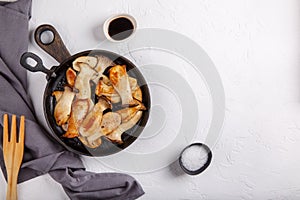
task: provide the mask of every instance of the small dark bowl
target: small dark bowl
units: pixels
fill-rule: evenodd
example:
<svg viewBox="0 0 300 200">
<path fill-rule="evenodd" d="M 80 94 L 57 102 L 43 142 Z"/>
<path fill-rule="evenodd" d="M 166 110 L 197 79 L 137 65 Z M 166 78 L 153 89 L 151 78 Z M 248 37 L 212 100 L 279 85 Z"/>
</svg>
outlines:
<svg viewBox="0 0 300 200">
<path fill-rule="evenodd" d="M 212 158 L 212 153 L 209 147 L 206 145 L 202 143 L 194 143 L 184 148 L 181 153 L 179 159 L 179 163 L 181 167 L 184 172 L 190 175 L 197 175 L 201 173 L 210 165 Z M 182 160 L 182 155 L 184 151 L 191 147 L 192 146 L 198 146 L 202 148 L 204 148 L 207 153 L 208 157 L 206 163 L 200 168 L 194 171 L 192 171 L 188 169 L 183 165 Z"/>
</svg>

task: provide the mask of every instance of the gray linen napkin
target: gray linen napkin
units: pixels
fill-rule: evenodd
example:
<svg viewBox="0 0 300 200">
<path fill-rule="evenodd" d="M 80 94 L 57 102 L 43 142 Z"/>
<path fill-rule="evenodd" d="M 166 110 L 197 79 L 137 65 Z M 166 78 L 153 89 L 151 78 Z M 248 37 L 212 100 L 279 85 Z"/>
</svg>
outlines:
<svg viewBox="0 0 300 200">
<path fill-rule="evenodd" d="M 26 93 L 27 83 L 26 71 L 19 64 L 21 54 L 27 51 L 28 43 L 28 21 L 30 17 L 31 5 L 31 0 L 21 0 L 11 3 L 6 3 L 0 2 L 0 139 L 1 143 L 0 148 L 0 165 L 4 175 L 6 178 L 6 172 L 3 158 L 2 147 L 2 128 L 3 114 L 6 113 L 26 116 L 26 127 L 25 150 L 24 157 L 19 176 L 19 183 L 49 172 L 51 177 L 62 185 L 68 196 L 72 199 L 123 199 L 135 199 L 144 194 L 143 190 L 139 184 L 135 179 L 128 175 L 116 173 L 94 173 L 85 171 L 83 164 L 78 156 L 66 150 L 60 145 L 49 137 L 44 129 L 38 124 L 30 98 Z"/>
</svg>

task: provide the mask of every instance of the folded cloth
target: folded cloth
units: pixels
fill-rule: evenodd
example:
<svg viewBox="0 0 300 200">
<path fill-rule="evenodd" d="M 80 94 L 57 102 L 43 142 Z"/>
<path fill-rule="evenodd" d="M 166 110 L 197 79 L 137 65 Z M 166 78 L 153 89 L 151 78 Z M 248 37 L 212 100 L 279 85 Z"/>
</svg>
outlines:
<svg viewBox="0 0 300 200">
<path fill-rule="evenodd" d="M 83 164 L 79 156 L 68 151 L 49 137 L 44 129 L 38 124 L 30 98 L 27 94 L 26 89 L 27 88 L 26 71 L 20 66 L 19 62 L 21 54 L 27 51 L 28 43 L 28 21 L 30 17 L 31 5 L 31 0 L 18 0 L 17 2 L 9 3 L 0 3 L 0 127 L 0 140 L 2 141 L 3 132 L 2 129 L 3 114 L 6 113 L 26 116 L 26 127 L 25 150 L 23 161 L 20 172 L 18 182 L 22 182 L 43 174 L 49 173 L 51 177 L 62 185 L 67 195 L 72 199 L 135 199 L 144 194 L 143 190 L 137 181 L 129 175 L 116 173 L 94 173 L 85 171 Z M 6 171 L 2 151 L 4 151 L 0 145 L 0 165 L 6 179 Z"/>
</svg>

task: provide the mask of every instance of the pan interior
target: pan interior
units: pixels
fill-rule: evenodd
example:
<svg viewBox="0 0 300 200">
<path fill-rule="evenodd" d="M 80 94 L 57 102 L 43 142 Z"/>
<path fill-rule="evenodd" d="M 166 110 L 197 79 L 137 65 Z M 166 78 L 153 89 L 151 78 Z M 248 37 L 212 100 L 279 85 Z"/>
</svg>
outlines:
<svg viewBox="0 0 300 200">
<path fill-rule="evenodd" d="M 59 142 L 69 150 L 75 153 L 84 155 L 93 156 L 105 156 L 113 154 L 123 150 L 124 149 L 134 142 L 141 133 L 146 125 L 149 116 L 150 104 L 150 96 L 149 89 L 143 76 L 134 64 L 127 59 L 114 53 L 106 51 L 100 50 L 94 50 L 92 51 L 87 51 L 79 53 L 73 56 L 68 59 L 55 69 L 56 77 L 49 80 L 45 91 L 44 98 L 44 111 L 47 122 L 49 126 L 52 131 L 52 136 Z M 65 132 L 61 127 L 56 124 L 54 117 L 54 110 L 56 103 L 55 99 L 52 95 L 52 92 L 58 90 L 63 91 L 66 84 L 66 78 L 65 74 L 67 69 L 72 66 L 72 62 L 77 58 L 83 56 L 93 56 L 95 55 L 102 55 L 107 57 L 114 61 L 114 63 L 122 65 L 126 65 L 128 75 L 136 79 L 142 91 L 143 99 L 143 104 L 146 106 L 147 110 L 143 111 L 143 115 L 136 125 L 122 134 L 123 144 L 118 144 L 114 143 L 103 137 L 102 138 L 102 144 L 97 148 L 93 149 L 89 148 L 82 144 L 80 140 L 77 138 L 70 139 L 61 137 Z M 98 102 L 95 96 L 93 99 L 94 103 Z"/>
</svg>

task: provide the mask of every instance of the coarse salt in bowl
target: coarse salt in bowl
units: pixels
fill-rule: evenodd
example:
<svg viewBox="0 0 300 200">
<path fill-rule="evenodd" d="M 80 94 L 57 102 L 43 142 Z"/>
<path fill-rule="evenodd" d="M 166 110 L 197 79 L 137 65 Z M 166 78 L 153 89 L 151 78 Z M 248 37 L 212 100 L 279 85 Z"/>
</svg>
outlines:
<svg viewBox="0 0 300 200">
<path fill-rule="evenodd" d="M 209 165 L 211 161 L 212 157 L 212 155 L 211 151 L 207 145 L 200 143 L 193 143 L 185 148 L 181 153 L 179 160 L 180 165 L 184 172 L 185 172 L 190 175 L 195 175 L 199 174 L 205 170 Z"/>
</svg>

